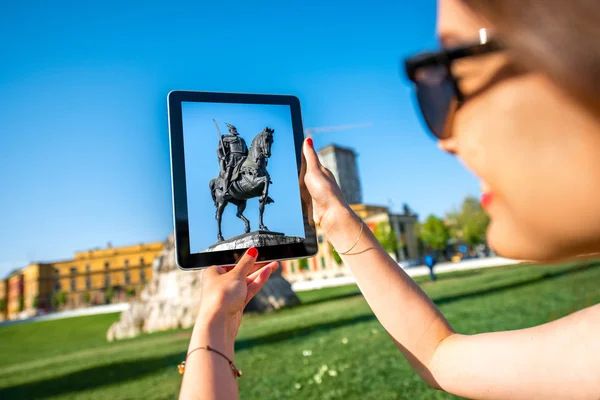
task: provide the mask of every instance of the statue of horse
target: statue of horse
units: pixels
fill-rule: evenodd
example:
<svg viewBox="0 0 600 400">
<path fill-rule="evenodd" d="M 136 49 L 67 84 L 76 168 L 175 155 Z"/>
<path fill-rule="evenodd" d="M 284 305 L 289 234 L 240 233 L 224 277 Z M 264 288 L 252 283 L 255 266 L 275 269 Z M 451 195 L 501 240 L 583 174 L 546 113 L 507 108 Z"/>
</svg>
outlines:
<svg viewBox="0 0 600 400">
<path fill-rule="evenodd" d="M 229 195 L 224 195 L 221 182 L 224 178 L 220 175 L 210 181 L 209 186 L 216 209 L 216 217 L 218 228 L 218 241 L 224 241 L 221 229 L 221 221 L 223 212 L 226 206 L 231 203 L 237 206 L 236 216 L 244 221 L 246 234 L 250 232 L 250 224 L 248 219 L 244 217 L 243 213 L 246 207 L 247 200 L 259 196 L 259 230 L 269 231 L 263 222 L 263 217 L 265 205 L 275 202 L 268 195 L 269 186 L 272 182 L 266 168 L 270 156 L 274 130 L 266 127 L 263 131 L 256 135 L 251 144 L 247 157 L 240 166 L 236 166 L 237 177 L 233 177 L 229 189 Z"/>
</svg>

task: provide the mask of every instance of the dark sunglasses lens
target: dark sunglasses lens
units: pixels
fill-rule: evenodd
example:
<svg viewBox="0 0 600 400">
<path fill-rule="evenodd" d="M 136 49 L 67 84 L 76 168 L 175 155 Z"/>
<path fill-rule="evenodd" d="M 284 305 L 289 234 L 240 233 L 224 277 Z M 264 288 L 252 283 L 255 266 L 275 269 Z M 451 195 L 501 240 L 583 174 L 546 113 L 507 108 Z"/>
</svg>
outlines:
<svg viewBox="0 0 600 400">
<path fill-rule="evenodd" d="M 425 121 L 432 132 L 439 139 L 443 139 L 448 136 L 450 130 L 446 128 L 451 108 L 456 104 L 456 90 L 445 66 L 439 66 L 422 67 L 417 72 L 415 78 L 417 97 Z"/>
</svg>

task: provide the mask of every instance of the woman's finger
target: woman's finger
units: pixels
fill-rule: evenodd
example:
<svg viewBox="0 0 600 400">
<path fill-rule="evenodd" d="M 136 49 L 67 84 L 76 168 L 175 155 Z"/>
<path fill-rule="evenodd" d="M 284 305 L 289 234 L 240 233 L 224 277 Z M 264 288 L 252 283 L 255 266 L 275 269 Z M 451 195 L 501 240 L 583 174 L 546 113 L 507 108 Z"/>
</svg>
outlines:
<svg viewBox="0 0 600 400">
<path fill-rule="evenodd" d="M 268 265 L 258 270 L 258 274 L 254 280 L 248 284 L 247 290 L 247 294 L 246 298 L 245 303 L 246 304 L 257 294 L 264 285 L 270 276 L 274 269 Z"/>
<path fill-rule="evenodd" d="M 269 267 L 275 270 L 278 268 L 279 264 L 276 260 L 272 262 L 268 263 L 255 264 L 255 266 L 259 266 L 256 270 L 249 274 L 246 278 L 246 283 L 248 284 L 255 280 L 258 276 L 259 275 L 261 270 L 265 267 Z"/>
<path fill-rule="evenodd" d="M 272 262 L 263 262 L 259 263 L 255 263 L 253 267 L 248 271 L 248 275 L 247 275 L 246 280 L 248 283 L 248 278 L 252 276 L 256 276 L 256 272 L 260 269 L 265 266 L 274 263 Z"/>
<path fill-rule="evenodd" d="M 317 170 L 320 166 L 320 162 L 316 153 L 313 146 L 312 140 L 313 139 L 309 138 L 305 140 L 303 148 L 303 153 L 306 159 L 307 171 L 308 172 Z"/>
<path fill-rule="evenodd" d="M 255 247 L 251 247 L 253 248 L 248 249 L 244 255 L 240 259 L 232 271 L 232 273 L 236 275 L 237 278 L 241 280 L 245 278 L 249 273 L 253 267 L 255 263 L 256 259 L 258 255 L 258 251 Z"/>
</svg>

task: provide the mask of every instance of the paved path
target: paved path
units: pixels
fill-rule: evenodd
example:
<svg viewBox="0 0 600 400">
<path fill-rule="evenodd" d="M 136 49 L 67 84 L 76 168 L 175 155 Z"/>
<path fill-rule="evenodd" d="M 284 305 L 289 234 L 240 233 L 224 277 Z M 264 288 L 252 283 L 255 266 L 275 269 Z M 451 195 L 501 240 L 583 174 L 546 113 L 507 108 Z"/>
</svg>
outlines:
<svg viewBox="0 0 600 400">
<path fill-rule="evenodd" d="M 30 322 L 60 319 L 82 316 L 121 312 L 130 308 L 129 302 L 114 304 L 90 307 L 73 310 L 58 312 L 26 319 L 1 322 L 0 327 Z M 501 266 L 518 263 L 519 261 L 512 260 L 499 257 L 467 260 L 456 263 L 441 263 L 436 265 L 435 272 L 439 273 Z M 318 280 L 295 282 L 291 285 L 294 291 L 301 291 L 317 289 L 327 287 L 341 286 L 356 283 L 353 276 L 342 277 Z M 405 269 L 408 275 L 412 277 L 428 275 L 430 270 L 425 266 L 418 266 Z"/>
<path fill-rule="evenodd" d="M 117 303 L 115 304 L 103 305 L 83 308 L 72 310 L 50 313 L 46 315 L 38 316 L 21 320 L 13 320 L 1 322 L 0 327 L 8 326 L 22 323 L 60 319 L 84 316 L 120 312 L 129 309 L 129 303 Z"/>
<path fill-rule="evenodd" d="M 508 259 L 500 257 L 484 258 L 467 260 L 456 263 L 440 263 L 435 266 L 434 271 L 436 274 L 448 272 L 501 266 L 519 263 L 520 261 Z M 336 278 L 317 280 L 293 282 L 292 287 L 293 291 L 301 291 L 317 289 L 327 287 L 341 286 L 355 283 L 356 282 L 353 276 L 345 276 Z M 430 270 L 425 266 L 414 267 L 406 268 L 405 271 L 409 276 L 414 277 L 428 275 Z"/>
</svg>

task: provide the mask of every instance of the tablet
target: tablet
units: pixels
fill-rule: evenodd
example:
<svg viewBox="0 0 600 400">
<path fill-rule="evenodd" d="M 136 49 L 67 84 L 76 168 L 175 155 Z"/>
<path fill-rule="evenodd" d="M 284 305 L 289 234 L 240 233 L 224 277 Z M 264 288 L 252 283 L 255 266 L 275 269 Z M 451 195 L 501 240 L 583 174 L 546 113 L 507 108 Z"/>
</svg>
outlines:
<svg viewBox="0 0 600 400">
<path fill-rule="evenodd" d="M 176 261 L 180 269 L 189 270 L 216 265 L 234 265 L 249 247 L 258 248 L 258 262 L 309 257 L 317 254 L 317 240 L 309 205 L 310 197 L 302 183 L 302 146 L 304 137 L 299 100 L 295 96 L 181 91 L 173 91 L 168 94 L 168 104 Z"/>
</svg>

